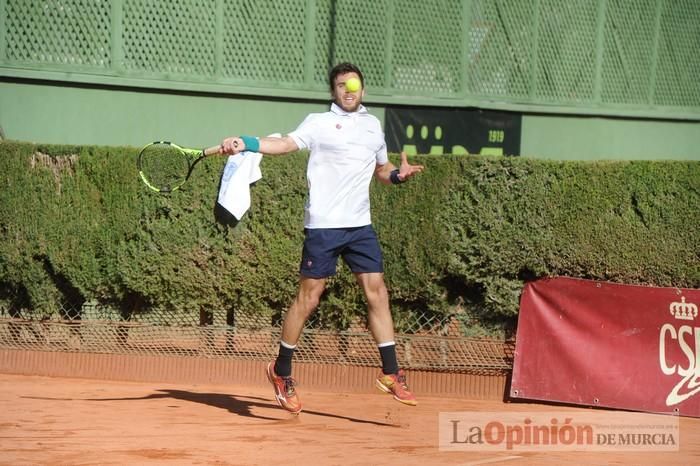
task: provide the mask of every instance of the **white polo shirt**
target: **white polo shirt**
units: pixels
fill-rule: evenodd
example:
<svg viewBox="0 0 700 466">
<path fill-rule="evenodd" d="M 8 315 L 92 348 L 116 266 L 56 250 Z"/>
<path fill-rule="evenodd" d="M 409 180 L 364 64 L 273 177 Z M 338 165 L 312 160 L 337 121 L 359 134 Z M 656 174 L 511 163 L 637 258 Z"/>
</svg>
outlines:
<svg viewBox="0 0 700 466">
<path fill-rule="evenodd" d="M 371 224 L 369 193 L 369 186 L 377 165 L 385 165 L 388 161 L 385 139 L 379 120 L 368 112 L 362 104 L 356 112 L 348 113 L 333 102 L 329 112 L 310 114 L 295 131 L 289 133 L 300 149 L 310 149 L 310 154 L 307 169 L 307 178 L 309 194 L 305 209 L 305 227 L 313 229 L 318 228 L 346 228 L 363 226 Z"/>
</svg>

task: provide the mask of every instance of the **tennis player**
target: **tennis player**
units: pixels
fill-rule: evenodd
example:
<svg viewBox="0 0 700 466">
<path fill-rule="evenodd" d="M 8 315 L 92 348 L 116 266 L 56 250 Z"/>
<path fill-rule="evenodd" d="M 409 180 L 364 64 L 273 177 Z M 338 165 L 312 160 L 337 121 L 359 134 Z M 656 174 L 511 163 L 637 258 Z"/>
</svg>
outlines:
<svg viewBox="0 0 700 466">
<path fill-rule="evenodd" d="M 307 171 L 309 193 L 305 211 L 305 236 L 300 267 L 300 279 L 298 293 L 285 315 L 277 360 L 267 365 L 267 377 L 273 386 L 278 404 L 289 412 L 300 413 L 302 406 L 292 375 L 292 358 L 306 321 L 318 305 L 328 277 L 335 274 L 338 257 L 342 257 L 355 276 L 367 299 L 369 328 L 377 345 L 383 368 L 375 382 L 377 387 L 406 405 L 417 405 L 416 397 L 409 391 L 404 371 L 399 368 L 395 347 L 393 322 L 390 310 L 388 292 L 384 280 L 382 251 L 371 223 L 369 187 L 373 176 L 386 185 L 401 184 L 423 170 L 423 165 L 410 165 L 402 152 L 400 167 L 396 167 L 388 160 L 385 139 L 379 120 L 368 113 L 362 102 L 365 93 L 363 76 L 358 66 L 342 62 L 329 72 L 329 84 L 333 101 L 328 112 L 309 114 L 296 130 L 281 138 L 261 138 L 246 136 L 226 138 L 221 145 L 222 153 L 233 154 L 246 150 L 272 155 L 284 154 L 304 149 L 310 150 Z M 345 88 L 351 78 L 360 79 L 361 87 L 353 91 Z"/>
</svg>

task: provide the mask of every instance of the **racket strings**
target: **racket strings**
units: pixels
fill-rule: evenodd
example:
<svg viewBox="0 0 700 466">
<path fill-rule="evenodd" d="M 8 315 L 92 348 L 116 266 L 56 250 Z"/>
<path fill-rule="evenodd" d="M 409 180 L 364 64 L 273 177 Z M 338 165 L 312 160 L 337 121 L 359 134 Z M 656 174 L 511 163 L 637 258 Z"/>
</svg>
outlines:
<svg viewBox="0 0 700 466">
<path fill-rule="evenodd" d="M 151 144 L 142 151 L 139 157 L 140 169 L 142 175 L 149 184 L 160 191 L 170 191 L 175 189 L 182 185 L 186 180 L 189 172 L 190 166 L 189 158 L 181 150 L 168 144 Z"/>
</svg>

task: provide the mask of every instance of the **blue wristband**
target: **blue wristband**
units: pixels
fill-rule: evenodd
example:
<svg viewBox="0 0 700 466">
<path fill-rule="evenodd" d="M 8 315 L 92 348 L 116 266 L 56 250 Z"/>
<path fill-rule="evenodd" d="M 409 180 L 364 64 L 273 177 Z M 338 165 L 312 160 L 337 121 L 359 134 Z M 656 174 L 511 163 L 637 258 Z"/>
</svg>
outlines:
<svg viewBox="0 0 700 466">
<path fill-rule="evenodd" d="M 399 173 L 400 173 L 399 169 L 394 169 L 390 174 L 390 181 L 394 184 L 400 184 L 404 182 L 406 181 L 399 178 Z"/>
<path fill-rule="evenodd" d="M 253 152 L 258 152 L 260 147 L 260 143 L 258 138 L 257 137 L 249 136 L 240 136 L 240 137 L 243 141 L 245 145 L 245 150 Z"/>
</svg>

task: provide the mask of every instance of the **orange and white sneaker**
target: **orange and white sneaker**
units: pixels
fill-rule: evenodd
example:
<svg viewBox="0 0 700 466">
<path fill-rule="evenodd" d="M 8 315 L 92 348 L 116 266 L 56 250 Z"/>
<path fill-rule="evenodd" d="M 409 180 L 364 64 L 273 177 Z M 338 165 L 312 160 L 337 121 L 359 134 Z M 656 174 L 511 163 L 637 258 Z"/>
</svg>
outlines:
<svg viewBox="0 0 700 466">
<path fill-rule="evenodd" d="M 274 371 L 274 362 L 268 364 L 267 369 L 267 375 L 268 379 L 274 388 L 276 400 L 279 406 L 293 414 L 299 414 L 303 408 L 295 389 L 296 382 L 291 376 L 287 377 L 277 376 Z"/>
<path fill-rule="evenodd" d="M 409 391 L 406 380 L 405 374 L 403 370 L 399 370 L 399 372 L 395 374 L 388 374 L 388 375 L 381 373 L 375 382 L 376 387 L 382 391 L 393 395 L 394 399 L 400 402 L 408 405 L 415 406 L 418 404 L 414 395 Z"/>
</svg>

